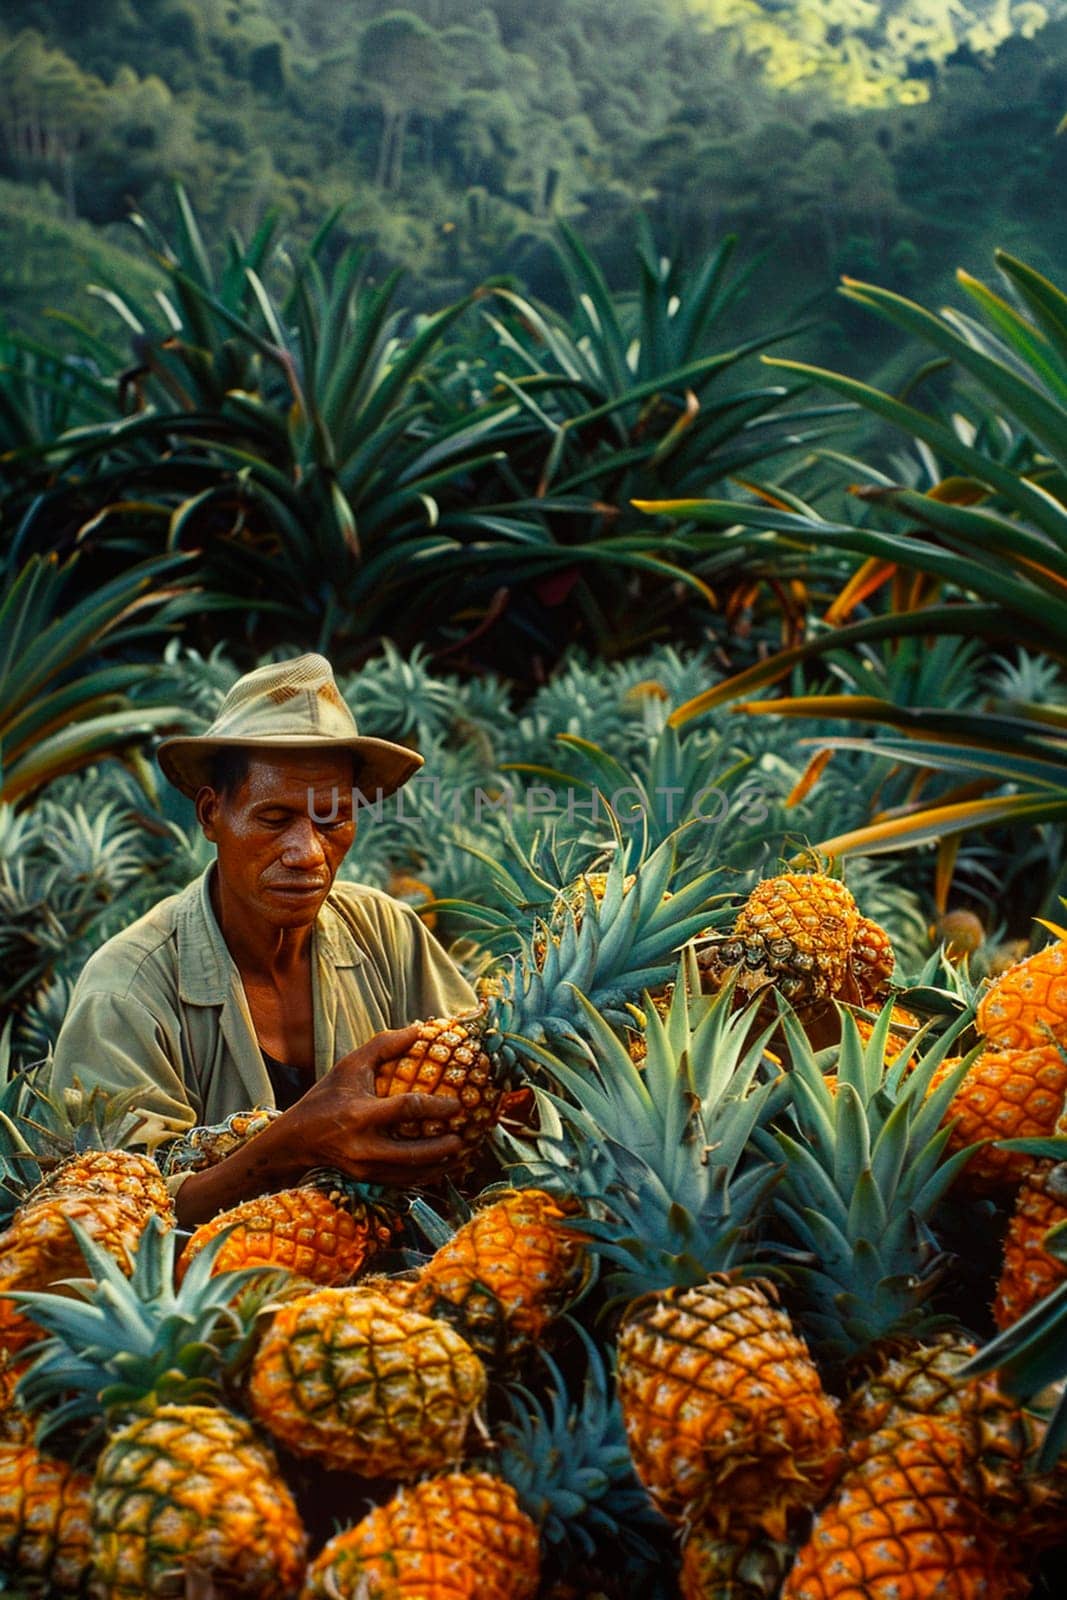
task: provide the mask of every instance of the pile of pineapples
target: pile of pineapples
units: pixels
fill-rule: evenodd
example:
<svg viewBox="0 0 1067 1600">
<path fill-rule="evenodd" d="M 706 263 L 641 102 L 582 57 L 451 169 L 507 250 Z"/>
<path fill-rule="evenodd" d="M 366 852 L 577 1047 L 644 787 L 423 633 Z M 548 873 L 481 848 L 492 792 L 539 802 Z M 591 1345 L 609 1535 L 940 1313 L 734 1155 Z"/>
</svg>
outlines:
<svg viewBox="0 0 1067 1600">
<path fill-rule="evenodd" d="M 425 1197 L 372 1191 L 329 1172 L 243 1205 L 181 1238 L 159 1161 L 137 1151 L 136 1109 L 89 1092 L 54 1105 L 25 1077 L 11 1080 L 0 1107 L 7 1227 L 0 1240 L 0 1566 L 9 1592 L 122 1599 L 255 1595 L 264 1600 L 510 1600 L 619 1595 L 840 1600 L 1025 1597 L 1044 1553 L 1067 1544 L 1067 1470 L 1042 1453 L 1055 1393 L 1023 1406 L 968 1367 L 995 1327 L 1008 1328 L 1065 1277 L 1043 1239 L 1067 1209 L 1057 1136 L 1067 1135 L 1067 938 L 1049 945 L 973 994 L 963 968 L 936 962 L 911 991 L 897 991 L 890 942 L 838 881 L 817 871 L 766 879 L 738 911 L 700 879 L 672 891 L 669 851 L 657 851 L 629 875 L 622 863 L 561 893 L 556 915 L 529 931 L 524 956 L 487 981 L 477 1016 L 426 1021 L 410 1054 L 382 1067 L 377 1092 L 456 1094 L 469 1160 L 453 1186 Z M 165 1153 L 168 1173 L 215 1158 L 263 1126 L 257 1114 Z M 1045 1139 L 1038 1157 L 998 1141 Z"/>
</svg>

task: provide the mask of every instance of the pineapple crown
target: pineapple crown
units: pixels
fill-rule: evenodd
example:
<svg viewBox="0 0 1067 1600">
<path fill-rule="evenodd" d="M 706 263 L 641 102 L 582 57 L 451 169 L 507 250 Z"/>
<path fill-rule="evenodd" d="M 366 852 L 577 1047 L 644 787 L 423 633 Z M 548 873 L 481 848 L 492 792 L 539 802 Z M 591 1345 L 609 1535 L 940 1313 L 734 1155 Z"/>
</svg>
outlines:
<svg viewBox="0 0 1067 1600">
<path fill-rule="evenodd" d="M 952 1098 L 978 1051 L 972 1052 L 931 1091 L 932 1078 L 969 1019 L 962 1018 L 924 1051 L 929 1029 L 921 1030 L 887 1068 L 885 1060 L 892 1018 L 892 1005 L 884 1007 L 865 1046 L 852 1016 L 842 1011 L 842 1036 L 835 1078 L 826 1071 L 834 1052 L 815 1053 L 796 1017 L 782 1004 L 782 1023 L 793 1065 L 788 1077 L 790 1125 L 755 1130 L 754 1143 L 767 1157 L 784 1163 L 773 1206 L 790 1240 L 779 1247 L 788 1275 L 806 1306 L 805 1327 L 820 1355 L 842 1363 L 875 1341 L 936 1327 L 925 1305 L 948 1263 L 933 1226 L 937 1209 L 970 1155 L 970 1149 L 945 1157 L 951 1129 L 942 1124 Z"/>
<path fill-rule="evenodd" d="M 770 1026 L 752 1039 L 753 1008 L 732 1014 L 729 986 L 714 997 L 701 996 L 695 955 L 686 951 L 665 1020 L 648 1006 L 645 1059 L 639 1068 L 620 1039 L 584 997 L 577 994 L 587 1037 L 572 1050 L 574 1065 L 540 1049 L 537 1059 L 561 1092 L 537 1089 L 542 1131 L 535 1160 L 518 1140 L 509 1141 L 534 1183 L 560 1184 L 599 1201 L 603 1217 L 581 1222 L 593 1250 L 614 1265 L 607 1286 L 620 1298 L 670 1286 L 702 1283 L 711 1272 L 727 1270 L 754 1253 L 752 1239 L 780 1165 L 753 1155 L 753 1133 L 783 1097 L 778 1082 L 759 1081 Z"/>
<path fill-rule="evenodd" d="M 641 1569 L 662 1564 L 668 1529 L 635 1474 L 622 1417 L 609 1372 L 600 1350 L 581 1326 L 565 1318 L 585 1349 L 585 1373 L 576 1403 L 556 1362 L 543 1350 L 537 1352 L 548 1376 L 548 1395 L 543 1401 L 524 1385 L 509 1385 L 510 1418 L 494 1429 L 498 1453 L 485 1466 L 514 1487 L 522 1507 L 541 1530 L 546 1576 L 566 1576 L 576 1563 L 606 1557 L 614 1574 L 622 1565 L 637 1578 Z M 661 1535 L 658 1549 L 651 1541 Z"/>
<path fill-rule="evenodd" d="M 255 1322 L 284 1274 L 253 1268 L 211 1274 L 214 1261 L 232 1229 L 225 1229 L 196 1256 L 178 1288 L 174 1288 L 176 1233 L 153 1215 L 139 1241 L 129 1279 L 114 1258 L 74 1221 L 69 1221 L 92 1277 L 66 1283 L 78 1298 L 55 1292 L 19 1292 L 10 1294 L 51 1337 L 35 1347 L 36 1357 L 18 1385 L 18 1398 L 28 1411 L 43 1414 L 38 1430 L 39 1442 L 72 1423 L 102 1419 L 109 1423 L 166 1403 L 222 1405 L 224 1392 L 250 1356 Z"/>
<path fill-rule="evenodd" d="M 625 1007 L 645 990 L 665 984 L 671 978 L 680 947 L 706 926 L 717 897 L 712 893 L 713 873 L 704 873 L 669 891 L 676 865 L 675 840 L 671 835 L 637 866 L 632 884 L 627 887 L 628 863 L 625 853 L 618 853 L 607 872 L 602 900 L 588 893 L 580 906 L 558 912 L 550 927 L 543 924 L 544 954 L 539 967 L 529 940 L 523 958 L 502 981 L 502 994 L 489 1002 L 489 1029 L 502 1033 L 511 1052 L 538 1059 L 526 1046 L 546 1039 L 576 1041 L 588 1030 L 588 1019 L 598 1013 L 621 1026 L 629 1020 Z"/>
<path fill-rule="evenodd" d="M 38 1080 L 49 1064 L 45 1059 L 19 1071 L 12 1071 L 9 1047 L 10 1022 L 0 1039 L 0 1226 L 6 1226 L 18 1204 L 46 1173 L 69 1156 L 95 1150 L 128 1148 L 145 1120 L 135 1111 L 136 1089 L 119 1095 L 95 1085 L 88 1093 L 77 1079 L 57 1097 L 48 1095 Z"/>
</svg>

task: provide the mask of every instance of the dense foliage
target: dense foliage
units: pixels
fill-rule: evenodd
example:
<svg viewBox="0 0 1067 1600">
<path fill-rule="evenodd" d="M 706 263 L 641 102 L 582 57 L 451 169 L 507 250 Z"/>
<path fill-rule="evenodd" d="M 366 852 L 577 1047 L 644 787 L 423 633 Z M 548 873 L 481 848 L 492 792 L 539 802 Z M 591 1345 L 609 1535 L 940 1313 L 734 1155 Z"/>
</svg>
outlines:
<svg viewBox="0 0 1067 1600">
<path fill-rule="evenodd" d="M 610 278 L 625 270 L 632 212 L 637 205 L 696 250 L 737 229 L 750 252 L 771 249 L 760 292 L 777 317 L 825 291 L 842 269 L 903 289 L 938 284 L 957 262 L 980 263 L 995 242 L 1050 266 L 1063 244 L 1063 219 L 1047 198 L 1063 184 L 1065 150 L 1053 133 L 1067 103 L 1067 27 L 1060 3 L 898 0 L 781 4 L 620 0 L 608 12 L 590 0 L 543 0 L 536 8 L 491 0 L 477 8 L 457 0 L 354 0 L 342 5 L 309 0 L 116 0 L 92 8 L 11 0 L 0 19 L 0 179 L 0 206 L 15 245 L 0 268 L 0 286 L 11 311 L 72 303 L 86 274 L 29 255 L 42 226 L 129 283 L 134 267 L 77 231 L 76 218 L 115 234 L 131 205 L 161 218 L 174 176 L 196 193 L 211 231 L 235 225 L 248 235 L 267 206 L 277 206 L 296 235 L 310 236 L 333 205 L 345 208 L 337 239 L 368 245 L 378 271 L 400 262 L 414 281 L 408 297 L 436 304 L 494 272 L 518 270 L 534 291 L 555 297 L 559 269 L 543 242 L 553 215 L 572 216 L 604 254 Z M 873 340 L 873 330 L 844 313 L 839 325 L 849 339 Z"/>
</svg>

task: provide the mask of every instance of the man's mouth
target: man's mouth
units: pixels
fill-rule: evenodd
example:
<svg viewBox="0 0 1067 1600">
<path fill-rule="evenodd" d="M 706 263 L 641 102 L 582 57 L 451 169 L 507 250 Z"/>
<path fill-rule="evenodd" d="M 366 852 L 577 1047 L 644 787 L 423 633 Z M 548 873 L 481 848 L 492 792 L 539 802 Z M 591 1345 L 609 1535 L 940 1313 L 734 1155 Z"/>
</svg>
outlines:
<svg viewBox="0 0 1067 1600">
<path fill-rule="evenodd" d="M 271 891 L 289 895 L 307 896 L 321 894 L 328 888 L 328 884 L 324 883 L 287 883 L 270 885 Z"/>
</svg>

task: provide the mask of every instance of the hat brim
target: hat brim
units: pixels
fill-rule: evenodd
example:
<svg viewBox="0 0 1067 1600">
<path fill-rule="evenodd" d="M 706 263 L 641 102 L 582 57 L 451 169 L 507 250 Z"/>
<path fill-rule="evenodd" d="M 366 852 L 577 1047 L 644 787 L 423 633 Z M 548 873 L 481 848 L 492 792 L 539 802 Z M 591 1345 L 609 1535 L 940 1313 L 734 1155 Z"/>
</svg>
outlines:
<svg viewBox="0 0 1067 1600">
<path fill-rule="evenodd" d="M 168 780 L 190 799 L 203 787 L 210 786 L 213 758 L 218 751 L 228 748 L 243 748 L 251 751 L 326 750 L 336 753 L 349 752 L 355 759 L 354 787 L 371 801 L 389 796 L 409 780 L 423 763 L 422 756 L 403 746 L 388 741 L 365 736 L 323 738 L 312 735 L 276 735 L 268 737 L 236 737 L 192 736 L 171 738 L 162 742 L 156 752 L 160 767 Z"/>
</svg>

